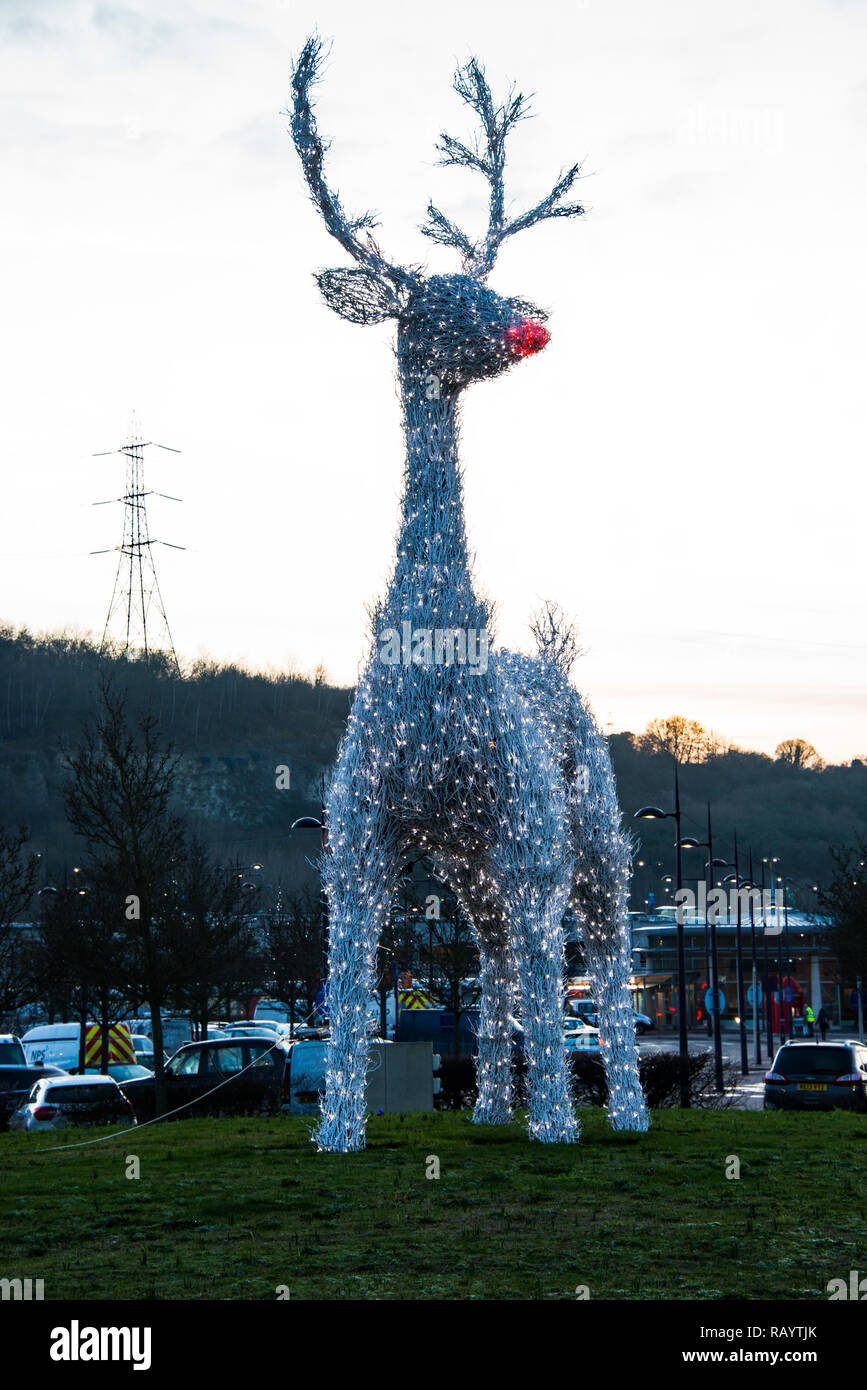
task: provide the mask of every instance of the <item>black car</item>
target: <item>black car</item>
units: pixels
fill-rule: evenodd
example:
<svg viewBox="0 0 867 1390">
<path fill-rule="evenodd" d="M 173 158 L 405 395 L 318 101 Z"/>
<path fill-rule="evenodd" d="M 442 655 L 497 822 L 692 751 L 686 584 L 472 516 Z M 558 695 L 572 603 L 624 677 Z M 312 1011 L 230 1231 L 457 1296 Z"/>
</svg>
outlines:
<svg viewBox="0 0 867 1390">
<path fill-rule="evenodd" d="M 278 1114 L 284 1097 L 288 1051 L 281 1043 L 273 1044 L 266 1038 L 230 1037 L 186 1044 L 177 1051 L 167 1065 L 165 1075 L 168 1111 L 185 1105 L 181 1118 L 203 1115 Z M 120 1083 L 125 1095 L 131 1100 L 139 1121 L 153 1117 L 155 1110 L 154 1080 L 137 1079 L 133 1085 Z"/>
<path fill-rule="evenodd" d="M 843 1108 L 867 1112 L 867 1045 L 854 1041 L 829 1043 L 804 1042 L 784 1044 L 777 1052 L 771 1068 L 765 1075 L 764 1106 L 766 1110 L 801 1109 L 805 1110 Z"/>
<path fill-rule="evenodd" d="M 35 1082 L 44 1077 L 63 1076 L 68 1074 L 64 1069 L 51 1065 L 42 1064 L 33 1066 L 23 1065 L 0 1065 L 0 1130 L 8 1129 L 9 1118 L 19 1106 L 26 1101 Z"/>
</svg>

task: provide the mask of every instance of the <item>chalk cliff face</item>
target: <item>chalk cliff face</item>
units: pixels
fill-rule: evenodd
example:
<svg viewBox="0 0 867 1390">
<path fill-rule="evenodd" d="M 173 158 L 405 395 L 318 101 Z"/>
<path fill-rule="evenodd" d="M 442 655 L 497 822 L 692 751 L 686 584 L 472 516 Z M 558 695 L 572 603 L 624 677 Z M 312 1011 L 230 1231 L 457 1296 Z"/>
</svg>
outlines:
<svg viewBox="0 0 867 1390">
<path fill-rule="evenodd" d="M 149 708 L 157 719 L 160 732 L 180 756 L 177 790 L 178 809 L 221 857 L 274 862 L 297 863 L 302 876 L 313 876 L 303 857 L 312 847 L 288 842 L 288 827 L 298 815 L 320 809 L 320 783 L 334 757 L 348 711 L 349 692 L 291 674 L 261 675 L 199 663 L 183 681 L 135 662 L 100 663 L 96 648 L 85 640 L 62 635 L 42 639 L 0 630 L 0 825 L 29 827 L 32 848 L 41 851 L 55 874 L 81 855 L 64 818 L 63 789 L 67 778 L 63 750 L 76 748 L 86 724 L 93 719 L 100 672 L 108 667 L 128 694 L 128 708 L 132 720 Z M 287 768 L 278 785 L 277 767 Z"/>
</svg>

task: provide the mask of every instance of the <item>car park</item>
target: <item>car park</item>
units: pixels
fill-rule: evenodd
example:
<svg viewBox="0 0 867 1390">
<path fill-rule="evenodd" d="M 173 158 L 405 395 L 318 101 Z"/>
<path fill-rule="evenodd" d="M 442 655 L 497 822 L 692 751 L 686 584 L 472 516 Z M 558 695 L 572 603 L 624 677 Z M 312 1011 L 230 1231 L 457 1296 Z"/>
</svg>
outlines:
<svg viewBox="0 0 867 1390">
<path fill-rule="evenodd" d="M 128 1126 L 137 1124 L 131 1101 L 123 1094 L 117 1082 L 109 1076 L 89 1074 L 69 1074 L 58 1077 L 45 1077 L 36 1082 L 27 1097 L 9 1118 L 9 1130 L 29 1132 L 54 1131 L 72 1126 L 117 1124 Z"/>
<path fill-rule="evenodd" d="M 827 1110 L 838 1108 L 867 1112 L 867 1045 L 855 1040 L 821 1043 L 813 1041 L 784 1044 L 776 1053 L 771 1069 L 765 1075 L 764 1110 Z"/>
</svg>

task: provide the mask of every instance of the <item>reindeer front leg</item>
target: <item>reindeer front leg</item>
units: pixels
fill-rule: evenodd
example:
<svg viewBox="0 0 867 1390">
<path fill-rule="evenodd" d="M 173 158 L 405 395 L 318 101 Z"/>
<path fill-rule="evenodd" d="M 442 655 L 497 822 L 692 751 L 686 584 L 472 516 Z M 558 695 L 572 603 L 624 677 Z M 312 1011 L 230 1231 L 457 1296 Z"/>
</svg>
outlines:
<svg viewBox="0 0 867 1390">
<path fill-rule="evenodd" d="M 564 1038 L 563 1009 L 565 946 L 562 922 L 564 907 L 563 895 L 556 892 L 541 902 L 519 904 L 513 916 L 516 938 L 516 968 L 522 996 L 522 1017 L 527 1075 L 528 1132 L 531 1138 L 541 1142 L 576 1142 L 580 1134 L 580 1125 L 574 1111 L 571 1086 L 571 1068 Z"/>
<path fill-rule="evenodd" d="M 511 1057 L 515 985 L 514 964 L 506 941 L 493 942 L 480 942 L 480 976 L 481 994 L 477 1060 L 476 1067 L 478 1092 L 473 1114 L 473 1123 L 497 1125 L 509 1123 L 512 1118 L 512 1096 Z"/>
<path fill-rule="evenodd" d="M 345 789 L 339 772 L 334 796 L 329 803 L 327 819 L 329 838 L 323 870 L 329 905 L 328 973 L 327 990 L 330 1037 L 327 1046 L 325 1094 L 321 1102 L 321 1117 L 312 1137 L 320 1150 L 348 1152 L 365 1148 L 367 1059 L 368 1055 L 367 1013 L 375 982 L 376 953 L 389 903 L 389 889 L 396 873 L 396 857 L 383 827 L 355 812 L 347 814 Z M 348 754 L 345 762 L 352 767 L 352 757 Z"/>
</svg>

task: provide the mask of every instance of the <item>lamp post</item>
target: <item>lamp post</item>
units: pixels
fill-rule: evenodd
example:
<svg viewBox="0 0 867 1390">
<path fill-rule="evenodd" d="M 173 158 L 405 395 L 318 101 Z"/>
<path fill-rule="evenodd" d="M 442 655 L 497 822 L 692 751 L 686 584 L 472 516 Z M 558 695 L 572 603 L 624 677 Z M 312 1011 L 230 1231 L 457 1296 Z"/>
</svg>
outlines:
<svg viewBox="0 0 867 1390">
<path fill-rule="evenodd" d="M 678 1009 L 679 1055 L 681 1062 L 681 1108 L 689 1108 L 689 1089 L 687 1075 L 688 1049 L 686 985 L 685 940 L 682 894 L 682 868 L 681 813 L 679 788 L 678 765 L 675 759 L 675 808 L 671 813 L 654 806 L 644 807 L 637 811 L 633 818 L 658 820 L 672 818 L 675 822 L 676 870 L 676 926 L 678 977 Z"/>
<path fill-rule="evenodd" d="M 735 829 L 734 834 L 734 861 L 726 867 L 734 868 L 734 874 L 727 877 L 723 883 L 734 883 L 737 899 L 736 949 L 738 1010 L 742 1075 L 747 1076 L 749 1071 L 745 1015 L 745 1003 L 742 944 L 742 920 L 740 891 L 742 884 L 739 874 L 737 834 Z"/>
<path fill-rule="evenodd" d="M 328 932 L 329 928 L 328 905 L 328 899 L 320 868 L 320 905 L 323 939 L 323 951 L 324 963 L 323 986 L 328 974 L 328 961 L 329 953 Z M 323 804 L 320 820 L 312 816 L 303 816 L 295 821 L 290 828 L 290 834 L 296 830 L 309 829 L 318 829 L 321 834 L 321 846 L 324 853 L 327 847 L 327 829 L 325 821 L 325 808 Z"/>
<path fill-rule="evenodd" d="M 767 1036 L 766 1047 L 769 1064 L 773 1058 L 774 1048 L 774 1036 L 772 1006 L 772 992 L 769 987 L 770 973 L 766 916 L 765 883 L 765 864 L 767 860 L 763 857 L 761 869 L 761 890 L 762 924 L 764 947 L 765 993 Z"/>
<path fill-rule="evenodd" d="M 707 891 L 705 913 L 707 935 L 709 925 L 710 973 L 710 987 L 713 1009 L 707 1011 L 714 1016 L 711 1031 L 713 1042 L 716 1090 L 720 1093 L 724 1092 L 720 995 L 716 925 L 717 912 L 715 906 L 711 907 L 711 895 L 714 891 L 714 867 L 726 865 L 726 861 L 713 858 L 713 843 L 711 809 L 709 802 L 707 808 L 707 842 L 700 842 L 692 837 L 685 837 L 682 842 L 684 848 L 706 848 L 708 852 L 706 863 Z"/>
<path fill-rule="evenodd" d="M 777 939 L 777 976 L 778 986 L 777 990 L 779 1019 L 779 1033 L 781 1046 L 786 1039 L 789 1029 L 787 1025 L 784 980 L 784 945 L 778 891 L 779 878 L 774 868 L 779 862 L 778 856 L 768 858 L 771 887 L 771 898 L 774 920 L 774 934 Z"/>
<path fill-rule="evenodd" d="M 759 989 L 755 926 L 754 899 L 755 884 L 753 874 L 753 862 L 752 851 L 750 847 L 749 856 L 749 878 L 750 898 L 751 961 L 752 969 L 753 1009 L 753 1020 L 755 1055 L 756 1066 L 761 1066 L 761 1031 L 759 1009 Z"/>
<path fill-rule="evenodd" d="M 784 987 L 785 999 L 785 1012 L 786 1034 L 787 1041 L 791 1042 L 793 1038 L 792 1017 L 793 1017 L 791 979 L 791 952 L 788 917 L 788 906 L 786 886 L 790 880 L 781 876 L 778 880 L 782 887 L 784 922 L 784 934 L 786 983 Z"/>
</svg>

